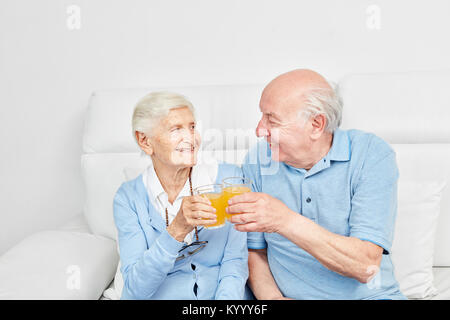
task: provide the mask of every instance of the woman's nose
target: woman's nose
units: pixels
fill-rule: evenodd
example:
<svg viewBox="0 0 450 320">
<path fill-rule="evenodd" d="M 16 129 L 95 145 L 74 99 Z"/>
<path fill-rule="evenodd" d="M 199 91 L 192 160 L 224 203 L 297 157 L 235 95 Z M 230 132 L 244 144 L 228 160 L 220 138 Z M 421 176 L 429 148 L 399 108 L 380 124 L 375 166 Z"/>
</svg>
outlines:
<svg viewBox="0 0 450 320">
<path fill-rule="evenodd" d="M 186 142 L 193 143 L 195 139 L 195 136 L 193 132 L 190 132 L 186 130 L 183 135 L 183 141 Z"/>
<path fill-rule="evenodd" d="M 195 130 L 191 137 L 192 137 L 192 144 L 196 147 L 198 147 L 200 145 L 201 141 L 201 137 L 198 131 Z"/>
<path fill-rule="evenodd" d="M 183 141 L 190 144 L 195 145 L 197 140 L 199 137 L 199 136 L 198 132 L 195 131 L 185 130 L 183 136 Z"/>
</svg>

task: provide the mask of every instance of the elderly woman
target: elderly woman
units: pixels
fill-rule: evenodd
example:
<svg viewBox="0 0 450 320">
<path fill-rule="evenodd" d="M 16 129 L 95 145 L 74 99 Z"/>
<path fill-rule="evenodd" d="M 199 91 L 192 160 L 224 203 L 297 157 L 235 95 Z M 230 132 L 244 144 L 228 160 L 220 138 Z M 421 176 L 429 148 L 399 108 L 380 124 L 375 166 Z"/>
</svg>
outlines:
<svg viewBox="0 0 450 320">
<path fill-rule="evenodd" d="M 208 200 L 198 195 L 193 195 L 193 191 L 197 186 L 219 183 L 226 177 L 242 175 L 240 168 L 229 164 L 197 164 L 197 154 L 200 144 L 200 137 L 196 129 L 193 106 L 184 96 L 166 92 L 155 92 L 148 95 L 139 101 L 135 108 L 132 121 L 134 137 L 142 151 L 151 157 L 152 163 L 144 172 L 135 179 L 122 183 L 114 198 L 114 219 L 117 226 L 122 275 L 124 284 L 121 299 L 243 299 L 245 286 L 248 275 L 246 233 L 237 232 L 229 222 L 220 228 L 210 229 L 204 227 L 216 223 L 215 210 Z"/>
</svg>

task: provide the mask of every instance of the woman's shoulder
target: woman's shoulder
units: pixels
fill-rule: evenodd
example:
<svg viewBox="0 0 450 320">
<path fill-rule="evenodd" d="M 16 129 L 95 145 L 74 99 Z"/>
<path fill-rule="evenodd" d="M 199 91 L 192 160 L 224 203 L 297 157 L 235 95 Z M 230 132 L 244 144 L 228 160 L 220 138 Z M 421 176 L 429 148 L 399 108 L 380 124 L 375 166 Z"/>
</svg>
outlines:
<svg viewBox="0 0 450 320">
<path fill-rule="evenodd" d="M 141 188 L 143 183 L 142 178 L 143 180 L 143 174 L 140 174 L 140 175 L 133 179 L 122 182 L 122 183 L 118 188 L 115 194 L 115 199 L 119 199 L 123 201 L 129 201 L 132 199 L 134 199 L 141 194 Z"/>
</svg>

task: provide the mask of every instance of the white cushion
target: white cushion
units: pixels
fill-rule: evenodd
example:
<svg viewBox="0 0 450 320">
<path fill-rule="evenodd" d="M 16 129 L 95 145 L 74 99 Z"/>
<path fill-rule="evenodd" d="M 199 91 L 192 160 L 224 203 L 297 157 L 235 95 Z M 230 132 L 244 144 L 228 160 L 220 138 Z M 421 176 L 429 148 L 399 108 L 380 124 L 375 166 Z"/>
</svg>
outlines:
<svg viewBox="0 0 450 320">
<path fill-rule="evenodd" d="M 400 174 L 399 183 L 410 181 L 422 182 L 425 181 L 433 181 L 438 182 L 443 181 L 447 181 L 447 186 L 443 189 L 440 206 L 440 214 L 438 218 L 438 222 L 433 260 L 434 260 L 433 266 L 450 266 L 450 233 L 448 229 L 450 225 L 450 144 L 393 144 L 391 145 L 396 152 L 396 156 Z M 409 197 L 413 200 L 414 194 L 404 198 L 407 205 Z M 395 237 L 401 237 L 404 235 L 400 232 L 395 234 Z M 399 210 L 402 210 L 402 202 L 399 202 Z M 399 185 L 399 193 L 403 191 Z"/>
<path fill-rule="evenodd" d="M 0 257 L 0 299 L 99 299 L 103 291 L 112 280 L 117 267 L 118 259 L 115 242 L 106 238 L 86 233 L 63 231 L 45 231 L 31 235 L 23 240 Z"/>
<path fill-rule="evenodd" d="M 441 210 L 442 198 L 444 193 L 448 191 L 446 187 L 449 176 L 450 145 L 444 144 L 393 144 L 392 146 L 396 152 L 396 156 L 400 175 L 398 185 L 398 209 L 392 251 L 392 256 L 396 278 L 399 282 L 402 292 L 409 298 L 424 298 L 433 296 L 437 291 L 433 286 L 433 277 L 432 268 L 435 257 L 436 231 L 442 217 L 449 214 Z M 448 258 L 448 246 L 442 244 L 444 251 L 443 259 Z"/>
<path fill-rule="evenodd" d="M 448 87 L 450 80 L 450 70 L 444 71 L 411 72 L 397 73 L 359 74 L 345 76 L 339 83 L 339 89 L 344 105 L 342 123 L 342 128 L 355 128 L 375 133 L 390 143 L 450 143 L 450 127 L 447 122 L 450 117 L 450 91 Z"/>
<path fill-rule="evenodd" d="M 400 180 L 398 186 L 398 209 L 395 232 L 395 238 L 392 248 L 392 258 L 394 265 L 395 274 L 400 286 L 401 291 L 406 297 L 419 299 L 435 295 L 437 292 L 433 284 L 433 256 L 435 240 L 435 235 L 440 209 L 441 194 L 446 182 L 445 180 L 437 181 L 432 180 L 428 181 Z"/>
<path fill-rule="evenodd" d="M 125 167 L 145 168 L 151 160 L 147 157 L 141 157 L 139 153 L 121 154 L 98 153 L 100 154 L 84 154 L 81 161 L 83 178 L 85 189 L 85 197 L 84 214 L 91 230 L 95 234 L 117 240 L 117 231 L 114 223 L 113 212 L 113 200 L 114 196 L 121 184 L 125 181 L 123 173 Z"/>
<path fill-rule="evenodd" d="M 85 233 L 92 233 L 90 230 L 85 218 L 84 214 L 80 214 L 73 217 L 58 228 L 57 230 L 62 231 L 67 231 Z"/>
</svg>

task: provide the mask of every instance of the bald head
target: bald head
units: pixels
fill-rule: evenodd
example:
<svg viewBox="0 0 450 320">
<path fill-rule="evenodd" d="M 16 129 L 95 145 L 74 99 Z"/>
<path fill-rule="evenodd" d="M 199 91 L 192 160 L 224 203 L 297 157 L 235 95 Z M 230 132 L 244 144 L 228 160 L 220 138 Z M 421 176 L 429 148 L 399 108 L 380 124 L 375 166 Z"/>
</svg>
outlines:
<svg viewBox="0 0 450 320">
<path fill-rule="evenodd" d="M 324 115 L 326 119 L 326 124 L 325 131 L 332 132 L 340 125 L 342 113 L 342 105 L 338 95 L 323 76 L 316 72 L 308 69 L 297 69 L 280 75 L 271 81 L 265 88 L 262 93 L 260 101 L 260 108 L 263 113 L 283 115 L 285 119 L 297 119 L 297 115 L 302 115 L 307 118 L 319 115 Z"/>
<path fill-rule="evenodd" d="M 305 69 L 299 69 L 282 74 L 270 82 L 263 91 L 260 102 L 261 118 L 256 129 L 257 137 L 265 137 L 272 151 L 272 158 L 277 161 L 282 161 L 295 167 L 308 169 L 324 156 L 331 146 L 332 134 L 339 126 L 341 121 L 342 105 L 338 96 L 325 78 L 316 72 Z"/>
<path fill-rule="evenodd" d="M 280 75 L 271 81 L 265 88 L 262 94 L 262 99 L 278 100 L 297 99 L 301 99 L 303 95 L 313 89 L 327 89 L 332 90 L 331 87 L 323 76 L 316 72 L 308 69 L 297 69 Z"/>
</svg>

